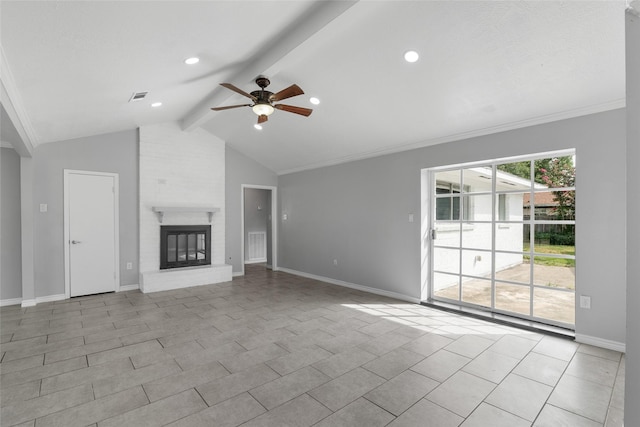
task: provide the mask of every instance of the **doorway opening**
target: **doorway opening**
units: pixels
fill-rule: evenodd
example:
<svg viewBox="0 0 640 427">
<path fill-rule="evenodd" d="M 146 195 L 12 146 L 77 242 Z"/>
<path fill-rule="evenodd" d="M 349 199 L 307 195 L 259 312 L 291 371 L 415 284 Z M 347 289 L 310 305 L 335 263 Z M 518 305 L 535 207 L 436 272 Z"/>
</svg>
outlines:
<svg viewBox="0 0 640 427">
<path fill-rule="evenodd" d="M 250 265 L 254 268 L 262 268 L 277 270 L 277 188 L 272 186 L 242 185 L 241 204 L 241 254 L 242 274 L 245 274 L 246 266 Z"/>
<path fill-rule="evenodd" d="M 422 170 L 423 221 L 422 226 L 423 251 L 422 300 L 437 302 L 525 319 L 535 322 L 570 329 L 575 328 L 575 170 L 575 150 L 557 152 Z"/>
</svg>

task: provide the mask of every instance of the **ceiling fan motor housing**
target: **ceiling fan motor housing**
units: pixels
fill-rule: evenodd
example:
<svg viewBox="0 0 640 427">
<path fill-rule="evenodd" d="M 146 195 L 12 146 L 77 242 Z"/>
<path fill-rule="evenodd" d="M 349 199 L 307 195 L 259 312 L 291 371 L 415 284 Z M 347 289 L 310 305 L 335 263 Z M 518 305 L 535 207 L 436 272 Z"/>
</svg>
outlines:
<svg viewBox="0 0 640 427">
<path fill-rule="evenodd" d="M 270 83 L 270 81 L 267 77 L 263 75 L 259 75 L 256 79 L 255 82 L 257 85 L 263 89 L 267 87 Z"/>
</svg>

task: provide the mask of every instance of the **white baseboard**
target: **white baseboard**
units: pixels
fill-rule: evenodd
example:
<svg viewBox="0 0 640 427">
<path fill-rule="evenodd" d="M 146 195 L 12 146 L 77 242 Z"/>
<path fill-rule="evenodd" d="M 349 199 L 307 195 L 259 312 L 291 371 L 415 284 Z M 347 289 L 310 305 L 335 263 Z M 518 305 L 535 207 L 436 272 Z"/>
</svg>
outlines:
<svg viewBox="0 0 640 427">
<path fill-rule="evenodd" d="M 55 294 L 57 295 L 52 295 L 40 297 L 36 297 L 35 299 L 22 300 L 21 305 L 23 307 L 31 307 L 36 305 L 40 303 L 51 302 L 65 300 L 66 298 L 65 294 Z"/>
<path fill-rule="evenodd" d="M 321 281 L 336 285 L 358 290 L 374 294 L 388 297 L 412 303 L 418 304 L 421 302 L 420 299 L 393 292 L 365 286 L 339 280 L 307 273 L 282 267 L 278 267 L 278 271 L 281 271 L 299 276 Z"/>
<path fill-rule="evenodd" d="M 245 260 L 244 264 L 252 264 L 263 263 L 267 262 L 267 259 L 265 258 L 263 259 L 259 259 Z"/>
<path fill-rule="evenodd" d="M 21 304 L 22 300 L 22 298 L 12 298 L 14 299 L 10 299 L 0 300 L 0 307 L 4 306 L 17 305 Z"/>
<path fill-rule="evenodd" d="M 117 292 L 129 291 L 134 290 L 138 290 L 140 289 L 139 284 L 131 284 L 129 285 L 121 285 L 118 290 Z"/>
<path fill-rule="evenodd" d="M 579 343 L 591 345 L 623 353 L 627 352 L 626 351 L 626 344 L 621 342 L 613 341 L 591 336 L 575 333 L 575 341 Z"/>
<path fill-rule="evenodd" d="M 232 277 L 237 277 L 244 276 L 244 273 L 242 272 L 232 272 Z"/>
</svg>

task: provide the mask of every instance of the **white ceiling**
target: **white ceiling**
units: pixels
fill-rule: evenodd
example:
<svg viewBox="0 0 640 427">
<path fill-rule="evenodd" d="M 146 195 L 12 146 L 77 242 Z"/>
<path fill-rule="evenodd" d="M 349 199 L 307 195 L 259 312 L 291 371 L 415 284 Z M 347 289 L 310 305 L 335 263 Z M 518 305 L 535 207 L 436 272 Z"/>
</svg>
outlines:
<svg viewBox="0 0 640 427">
<path fill-rule="evenodd" d="M 117 1 L 1 1 L 0 6 L 0 42 L 5 60 L 3 85 L 11 84 L 12 99 L 34 145 L 178 120 L 187 131 L 199 126 L 225 140 L 227 144 L 279 173 L 324 165 L 615 108 L 624 106 L 624 1 L 366 1 Z M 315 109 L 309 118 L 277 110 L 261 132 L 252 128 L 257 118 L 248 107 L 213 113 L 208 107 L 247 103 L 248 99 L 217 85 L 227 81 L 248 92 L 257 89 L 252 80 L 261 73 L 269 76 L 273 93 L 296 82 L 307 93 L 282 102 Z M 418 63 L 407 64 L 401 56 L 410 48 L 421 53 Z M 133 92 L 149 90 L 146 101 L 128 103 Z M 200 56 L 200 64 L 188 67 L 182 61 L 189 56 Z M 321 98 L 320 106 L 309 105 L 309 95 Z M 152 101 L 164 102 L 161 108 L 149 108 Z"/>
</svg>

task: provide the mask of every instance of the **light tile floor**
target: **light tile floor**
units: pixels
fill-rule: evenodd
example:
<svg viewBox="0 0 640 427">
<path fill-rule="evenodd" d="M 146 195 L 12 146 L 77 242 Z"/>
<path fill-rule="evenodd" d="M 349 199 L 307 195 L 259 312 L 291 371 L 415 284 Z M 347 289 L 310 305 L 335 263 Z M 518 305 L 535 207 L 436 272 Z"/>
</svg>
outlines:
<svg viewBox="0 0 640 427">
<path fill-rule="evenodd" d="M 149 294 L 134 291 L 77 298 L 23 309 L 18 306 L 1 307 L 0 422 L 1 426 L 263 426 L 495 426 L 622 426 L 624 392 L 624 357 L 619 353 L 386 298 L 254 266 L 248 266 L 246 275 L 227 283 Z"/>
</svg>

